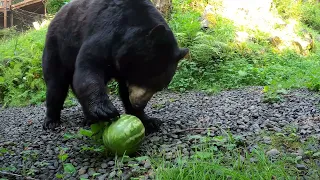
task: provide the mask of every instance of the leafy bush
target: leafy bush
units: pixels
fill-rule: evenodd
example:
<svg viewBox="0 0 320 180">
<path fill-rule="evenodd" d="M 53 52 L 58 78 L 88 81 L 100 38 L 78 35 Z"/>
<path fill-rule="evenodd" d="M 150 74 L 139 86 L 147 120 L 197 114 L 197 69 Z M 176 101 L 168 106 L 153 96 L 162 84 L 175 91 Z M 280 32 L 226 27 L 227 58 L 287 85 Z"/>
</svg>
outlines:
<svg viewBox="0 0 320 180">
<path fill-rule="evenodd" d="M 319 31 L 320 29 L 320 18 L 319 20 L 320 14 L 320 4 L 318 0 L 310 0 L 306 1 L 298 0 L 273 0 L 274 3 L 278 12 L 282 17 L 286 19 L 291 18 L 300 19 L 302 22 Z"/>
<path fill-rule="evenodd" d="M 60 10 L 62 6 L 71 1 L 69 0 L 48 0 L 46 4 L 47 10 L 49 14 L 54 14 Z"/>
<path fill-rule="evenodd" d="M 301 8 L 302 1 L 300 0 L 273 0 L 273 2 L 278 12 L 282 17 L 286 19 L 291 18 L 296 18 L 300 17 L 301 13 L 300 6 Z"/>
<path fill-rule="evenodd" d="M 13 28 L 7 28 L 5 29 L 1 29 L 0 32 L 0 40 L 3 39 L 1 40 L 12 38 L 12 37 L 17 35 L 17 31 Z"/>
<path fill-rule="evenodd" d="M 304 23 L 318 31 L 320 31 L 320 3 L 317 1 L 312 1 L 308 3 L 303 3 L 301 7 L 302 14 L 301 17 L 302 22 L 304 22 Z"/>
<path fill-rule="evenodd" d="M 44 47 L 44 41 L 46 29 L 42 29 L 38 31 L 29 31 L 14 38 L 7 40 L 1 41 L 0 46 L 0 102 L 10 105 L 24 105 L 30 103 L 40 102 L 44 100 L 44 86 L 42 78 L 41 59 L 43 47 Z"/>
</svg>

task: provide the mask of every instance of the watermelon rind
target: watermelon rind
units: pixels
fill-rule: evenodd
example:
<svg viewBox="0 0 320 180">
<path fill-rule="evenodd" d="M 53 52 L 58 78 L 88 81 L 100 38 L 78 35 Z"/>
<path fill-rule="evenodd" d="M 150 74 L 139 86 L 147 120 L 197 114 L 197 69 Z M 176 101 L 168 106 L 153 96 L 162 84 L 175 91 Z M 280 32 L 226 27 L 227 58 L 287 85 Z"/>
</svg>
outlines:
<svg viewBox="0 0 320 180">
<path fill-rule="evenodd" d="M 103 133 L 103 142 L 108 151 L 112 153 L 113 154 L 122 155 L 127 154 L 125 155 L 130 155 L 136 152 L 139 148 L 145 136 L 145 128 L 143 124 L 140 119 L 135 116 L 127 114 L 122 114 L 119 119 L 113 122 L 107 127 L 105 129 Z"/>
</svg>

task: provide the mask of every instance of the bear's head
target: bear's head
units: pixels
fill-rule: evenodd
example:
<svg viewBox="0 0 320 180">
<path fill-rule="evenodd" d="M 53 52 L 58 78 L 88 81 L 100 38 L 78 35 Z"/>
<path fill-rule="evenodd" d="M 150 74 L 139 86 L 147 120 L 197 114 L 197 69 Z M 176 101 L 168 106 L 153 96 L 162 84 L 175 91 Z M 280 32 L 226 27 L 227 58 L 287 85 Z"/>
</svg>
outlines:
<svg viewBox="0 0 320 180">
<path fill-rule="evenodd" d="M 125 70 L 127 86 L 129 90 L 129 99 L 134 108 L 139 109 L 144 108 L 155 93 L 162 90 L 168 86 L 172 79 L 176 71 L 179 61 L 183 59 L 190 51 L 186 48 L 179 48 L 173 33 L 166 25 L 157 25 L 146 33 L 142 38 L 138 39 L 127 48 L 126 61 L 126 66 L 122 66 Z M 121 64 L 117 67 L 120 68 Z"/>
</svg>

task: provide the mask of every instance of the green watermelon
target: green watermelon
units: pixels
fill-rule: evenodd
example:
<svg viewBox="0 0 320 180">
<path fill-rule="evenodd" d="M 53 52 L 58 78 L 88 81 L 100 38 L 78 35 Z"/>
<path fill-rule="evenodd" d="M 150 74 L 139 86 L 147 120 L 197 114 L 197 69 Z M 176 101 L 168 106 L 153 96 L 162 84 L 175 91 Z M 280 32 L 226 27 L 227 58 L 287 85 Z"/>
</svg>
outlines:
<svg viewBox="0 0 320 180">
<path fill-rule="evenodd" d="M 140 119 L 135 116 L 126 114 L 120 115 L 119 119 L 113 122 L 108 126 L 104 130 L 102 138 L 103 138 L 103 142 L 108 151 L 114 154 L 122 155 L 124 154 L 129 155 L 137 151 L 141 144 L 145 136 L 145 128 L 143 124 Z"/>
</svg>

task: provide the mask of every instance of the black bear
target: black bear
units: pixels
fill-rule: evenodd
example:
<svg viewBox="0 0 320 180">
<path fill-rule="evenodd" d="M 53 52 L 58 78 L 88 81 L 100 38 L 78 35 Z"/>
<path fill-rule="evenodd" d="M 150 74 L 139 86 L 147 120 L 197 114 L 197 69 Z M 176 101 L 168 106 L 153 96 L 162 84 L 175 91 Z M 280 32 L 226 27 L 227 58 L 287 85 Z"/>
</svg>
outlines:
<svg viewBox="0 0 320 180">
<path fill-rule="evenodd" d="M 147 116 L 144 111 L 146 105 L 155 93 L 167 87 L 175 73 L 178 62 L 188 54 L 188 48 L 179 48 L 173 33 L 160 13 L 154 6 L 150 0 L 72 0 L 71 2 L 63 6 L 50 23 L 46 37 L 42 60 L 43 75 L 47 87 L 46 94 L 46 117 L 43 125 L 43 129 L 52 129 L 59 125 L 61 111 L 70 86 L 81 105 L 87 124 L 100 121 L 109 121 L 119 116 L 119 113 L 110 100 L 106 92 L 106 84 L 113 79 L 117 80 L 119 84 L 119 93 L 127 114 L 134 115 L 141 119 L 145 126 L 147 132 L 158 131 L 161 120 Z"/>
</svg>

